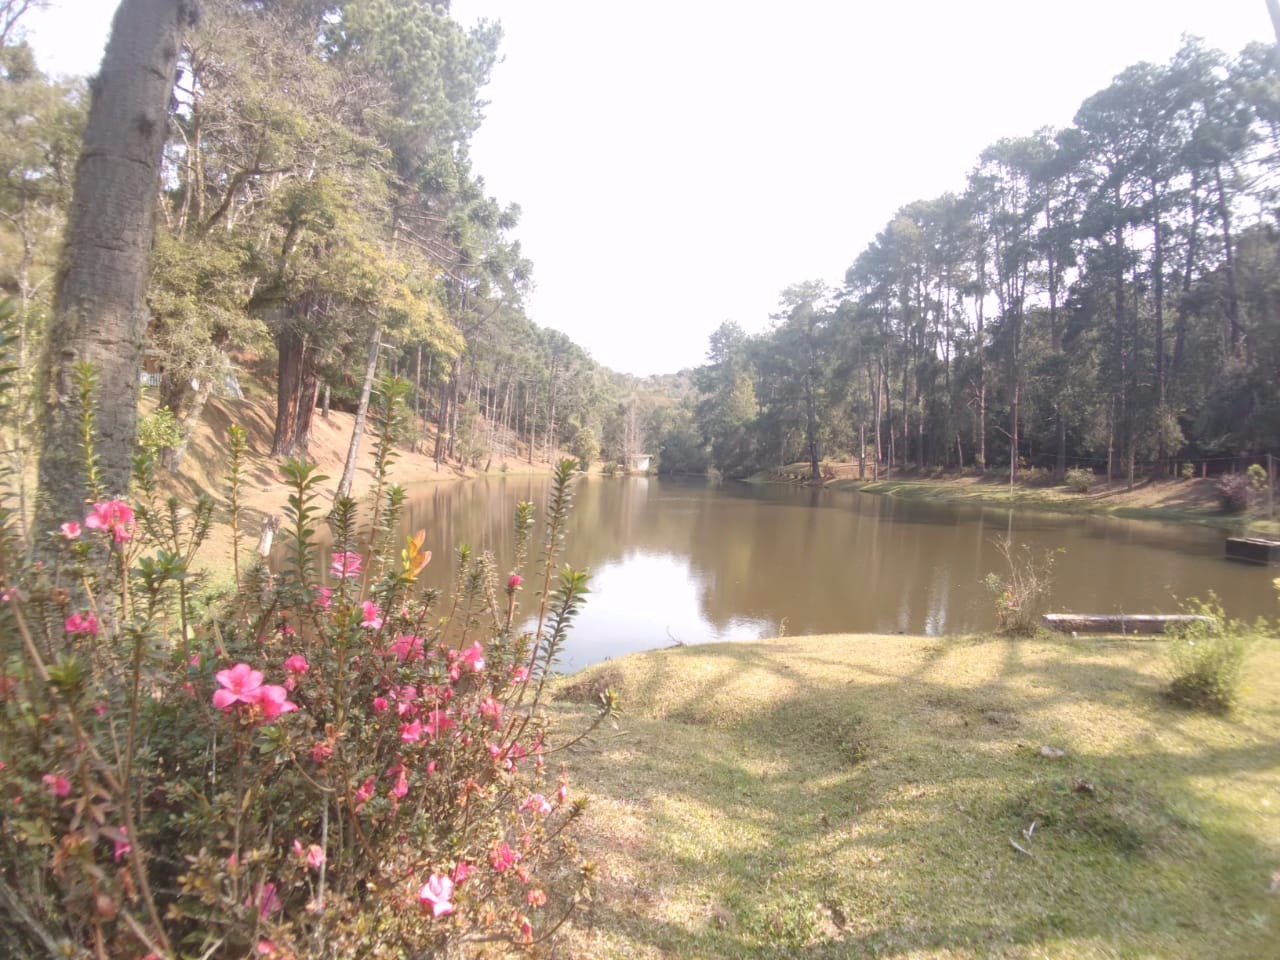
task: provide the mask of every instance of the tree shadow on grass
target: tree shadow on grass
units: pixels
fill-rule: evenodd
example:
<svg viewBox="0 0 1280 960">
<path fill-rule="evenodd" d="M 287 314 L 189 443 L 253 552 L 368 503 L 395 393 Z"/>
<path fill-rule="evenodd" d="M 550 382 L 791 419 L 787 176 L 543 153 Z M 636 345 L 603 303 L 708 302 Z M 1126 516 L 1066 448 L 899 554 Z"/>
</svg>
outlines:
<svg viewBox="0 0 1280 960">
<path fill-rule="evenodd" d="M 602 848 L 604 894 L 583 922 L 619 940 L 617 956 L 759 957 L 855 957 L 947 949 L 954 956 L 1026 955 L 1033 946 L 1068 941 L 1083 955 L 1140 952 L 1168 955 L 1197 947 L 1216 956 L 1256 957 L 1280 921 L 1266 882 L 1280 863 L 1274 820 L 1243 818 L 1221 791 L 1224 784 L 1254 797 L 1280 792 L 1280 754 L 1270 702 L 1232 721 L 1193 716 L 1162 706 L 1149 663 L 1115 650 L 1072 651 L 1062 645 L 973 644 L 995 660 L 986 673 L 958 676 L 945 653 L 930 649 L 891 668 L 811 656 L 780 661 L 758 645 L 703 647 L 694 655 L 657 657 L 631 694 L 639 702 L 659 702 L 667 723 L 636 718 L 629 736 L 581 756 L 574 767 L 604 805 L 621 798 L 635 811 L 645 836 L 615 859 Z M 1131 715 L 1128 726 L 1087 735 L 1088 727 L 1054 718 L 1101 710 L 1103 716 Z M 747 711 L 722 690 L 730 676 L 753 679 L 763 688 L 763 701 Z M 1037 747 L 1055 737 L 1065 746 L 1064 758 L 1044 758 Z M 635 897 L 636 878 L 644 878 L 645 897 Z"/>
</svg>

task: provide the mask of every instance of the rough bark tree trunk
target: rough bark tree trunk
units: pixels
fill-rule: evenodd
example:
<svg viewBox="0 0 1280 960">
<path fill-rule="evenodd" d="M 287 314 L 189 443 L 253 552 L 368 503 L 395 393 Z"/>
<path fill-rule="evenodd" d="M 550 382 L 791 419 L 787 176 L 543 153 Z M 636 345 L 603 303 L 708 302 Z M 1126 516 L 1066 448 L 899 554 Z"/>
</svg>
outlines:
<svg viewBox="0 0 1280 960">
<path fill-rule="evenodd" d="M 303 457 L 308 455 L 311 430 L 320 389 L 317 366 L 317 353 L 312 345 L 304 341 L 304 347 L 299 388 L 299 401 L 293 449 Z"/>
<path fill-rule="evenodd" d="M 92 101 L 75 178 L 62 273 L 56 291 L 41 379 L 49 385 L 38 474 L 42 497 L 37 509 L 36 532 L 82 515 L 88 491 L 77 432 L 80 419 L 73 370 L 81 360 L 93 364 L 98 374 L 97 452 L 105 493 L 127 494 L 136 433 L 139 368 L 146 329 L 145 295 L 163 148 L 182 35 L 199 13 L 195 0 L 123 0 L 115 15 L 101 68 L 93 83 Z"/>
<path fill-rule="evenodd" d="M 296 434 L 302 375 L 302 366 L 305 343 L 303 337 L 291 327 L 286 327 L 276 335 L 278 358 L 277 371 L 277 410 L 271 457 L 291 457 Z"/>
</svg>

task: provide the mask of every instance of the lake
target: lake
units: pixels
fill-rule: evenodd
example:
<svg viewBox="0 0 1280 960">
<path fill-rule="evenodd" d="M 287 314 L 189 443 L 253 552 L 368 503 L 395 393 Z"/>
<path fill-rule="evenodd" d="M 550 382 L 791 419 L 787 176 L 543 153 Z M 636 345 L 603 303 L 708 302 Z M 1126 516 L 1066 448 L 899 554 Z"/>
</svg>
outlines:
<svg viewBox="0 0 1280 960">
<path fill-rule="evenodd" d="M 1093 613 L 1177 612 L 1179 600 L 1216 593 L 1230 615 L 1250 619 L 1277 613 L 1272 581 L 1280 571 L 1223 561 L 1223 532 L 1191 526 L 909 501 L 875 495 L 783 485 L 711 484 L 698 480 L 587 477 L 578 482 L 564 562 L 591 570 L 591 594 L 558 665 L 566 671 L 628 652 L 685 643 L 838 632 L 962 634 L 994 628 L 993 604 L 981 579 L 1004 564 L 991 540 L 1006 535 L 1037 550 L 1058 550 L 1053 573 L 1051 610 Z M 508 478 L 421 487 L 406 509 L 404 530 L 425 529 L 434 556 L 426 581 L 441 587 L 452 581 L 454 548 L 459 542 L 494 551 L 503 565 L 509 562 L 514 502 L 531 499 L 539 509 L 538 541 L 549 484 L 547 478 Z M 522 596 L 527 609 L 534 602 L 532 569 Z"/>
</svg>

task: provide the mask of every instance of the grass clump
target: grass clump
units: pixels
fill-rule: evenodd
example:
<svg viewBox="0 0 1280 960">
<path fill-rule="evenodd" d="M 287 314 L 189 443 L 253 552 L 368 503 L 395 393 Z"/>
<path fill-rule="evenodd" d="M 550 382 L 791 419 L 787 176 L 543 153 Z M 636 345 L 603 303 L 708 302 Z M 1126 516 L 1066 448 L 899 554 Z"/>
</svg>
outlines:
<svg viewBox="0 0 1280 960">
<path fill-rule="evenodd" d="M 1208 601 L 1191 601 L 1188 610 L 1201 618 L 1178 628 L 1169 638 L 1168 651 L 1173 674 L 1165 695 L 1173 702 L 1214 713 L 1227 713 L 1238 700 L 1243 665 L 1251 639 L 1261 631 L 1261 627 L 1228 618 L 1216 598 L 1211 595 Z"/>
</svg>

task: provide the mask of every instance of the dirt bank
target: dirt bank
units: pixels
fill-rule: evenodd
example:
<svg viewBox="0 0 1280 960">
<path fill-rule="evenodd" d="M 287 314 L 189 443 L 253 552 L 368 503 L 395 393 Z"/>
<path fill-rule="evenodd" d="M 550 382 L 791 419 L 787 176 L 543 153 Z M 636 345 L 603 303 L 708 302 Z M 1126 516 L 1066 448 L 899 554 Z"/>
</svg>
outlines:
<svg viewBox="0 0 1280 960">
<path fill-rule="evenodd" d="M 274 425 L 274 405 L 268 400 L 216 399 L 209 402 L 197 427 L 178 475 L 166 478 L 166 486 L 184 502 L 192 502 L 201 491 L 211 495 L 219 505 L 218 520 L 224 519 L 228 493 L 228 436 L 231 425 L 239 425 L 247 432 L 249 449 L 242 497 L 248 521 L 241 542 L 241 551 L 253 549 L 266 518 L 281 513 L 289 493 L 282 481 L 279 460 L 270 456 Z M 321 485 L 331 498 L 342 473 L 354 423 L 354 414 L 331 411 L 326 419 L 317 415 L 312 426 L 312 438 L 304 459 L 317 465 L 321 474 L 330 478 Z M 392 481 L 407 487 L 439 482 L 454 482 L 483 473 L 455 463 L 434 464 L 434 433 L 430 433 L 418 452 L 402 446 L 390 471 Z M 199 556 L 199 566 L 206 569 L 229 568 L 231 557 L 231 536 L 225 523 L 218 522 Z M 361 442 L 353 495 L 358 499 L 367 492 L 372 484 L 374 439 L 367 431 Z M 490 472 L 502 471 L 504 464 L 509 474 L 548 473 L 548 464 L 536 460 L 531 466 L 523 456 L 504 459 L 495 456 L 489 465 Z"/>
</svg>

